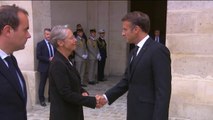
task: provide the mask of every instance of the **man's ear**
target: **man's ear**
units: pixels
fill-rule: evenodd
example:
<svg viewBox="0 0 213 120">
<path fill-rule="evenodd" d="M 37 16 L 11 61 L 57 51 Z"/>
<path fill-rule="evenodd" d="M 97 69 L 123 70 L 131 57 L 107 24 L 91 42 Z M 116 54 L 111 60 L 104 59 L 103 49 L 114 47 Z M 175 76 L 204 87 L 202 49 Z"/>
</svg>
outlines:
<svg viewBox="0 0 213 120">
<path fill-rule="evenodd" d="M 10 34 L 14 32 L 14 31 L 12 27 L 8 25 L 5 25 L 1 32 L 2 32 L 2 35 L 8 36 L 12 35 Z"/>
<path fill-rule="evenodd" d="M 134 29 L 135 32 L 137 33 L 141 30 L 140 27 L 136 25 Z"/>
</svg>

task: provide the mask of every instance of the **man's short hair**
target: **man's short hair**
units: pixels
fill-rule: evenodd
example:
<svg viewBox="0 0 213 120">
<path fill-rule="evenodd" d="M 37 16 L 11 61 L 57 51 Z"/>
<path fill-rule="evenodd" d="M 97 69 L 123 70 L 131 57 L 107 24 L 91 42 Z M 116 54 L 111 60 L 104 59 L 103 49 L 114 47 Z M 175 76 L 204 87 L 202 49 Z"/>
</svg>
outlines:
<svg viewBox="0 0 213 120">
<path fill-rule="evenodd" d="M 133 27 L 135 26 L 139 26 L 142 30 L 143 32 L 148 33 L 149 33 L 150 29 L 150 20 L 148 15 L 142 12 L 138 11 L 133 11 L 135 12 L 131 12 L 125 15 L 122 19 L 122 21 L 130 21 L 128 22 L 132 23 Z"/>
<path fill-rule="evenodd" d="M 81 24 L 77 24 L 76 27 L 82 27 Z"/>
<path fill-rule="evenodd" d="M 0 6 L 0 35 L 1 33 L 1 32 L 6 25 L 7 25 L 11 26 L 15 31 L 18 26 L 19 26 L 20 22 L 19 18 L 18 17 L 18 13 L 21 12 L 28 16 L 28 12 L 24 9 L 19 7 L 14 4 L 12 5 L 4 5 Z"/>
<path fill-rule="evenodd" d="M 96 32 L 96 29 L 90 29 L 90 33 L 95 32 Z"/>
<path fill-rule="evenodd" d="M 51 32 L 51 29 L 49 28 L 44 28 L 44 33 L 46 31 Z"/>
<path fill-rule="evenodd" d="M 82 32 L 83 32 L 83 29 L 77 29 L 77 33 Z"/>
</svg>

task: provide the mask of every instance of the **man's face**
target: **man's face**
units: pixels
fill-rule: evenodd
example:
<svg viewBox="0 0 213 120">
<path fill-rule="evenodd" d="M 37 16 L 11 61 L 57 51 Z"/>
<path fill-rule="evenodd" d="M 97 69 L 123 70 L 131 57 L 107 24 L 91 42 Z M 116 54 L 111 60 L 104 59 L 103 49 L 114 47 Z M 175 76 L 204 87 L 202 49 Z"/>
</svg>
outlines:
<svg viewBox="0 0 213 120">
<path fill-rule="evenodd" d="M 77 32 L 78 36 L 82 37 L 83 36 L 83 32 Z"/>
<path fill-rule="evenodd" d="M 96 32 L 91 32 L 91 36 L 94 37 L 96 37 Z"/>
<path fill-rule="evenodd" d="M 25 13 L 20 12 L 19 11 L 18 16 L 20 23 L 16 30 L 12 30 L 11 35 L 10 43 L 13 49 L 13 51 L 18 51 L 16 50 L 24 49 L 25 47 L 25 45 L 27 41 L 27 39 L 31 37 L 30 33 L 28 32 L 29 26 L 29 21 L 27 15 L 23 14 Z"/>
<path fill-rule="evenodd" d="M 104 31 L 103 33 L 99 33 L 101 38 L 104 38 L 105 34 Z"/>
<path fill-rule="evenodd" d="M 161 31 L 157 30 L 154 32 L 155 36 L 160 36 L 160 32 Z"/>
<path fill-rule="evenodd" d="M 137 37 L 135 31 L 134 33 L 134 28 L 130 22 L 128 21 L 123 21 L 122 26 L 122 35 L 127 41 L 127 43 L 131 43 L 135 44 L 136 43 L 136 39 Z"/>
<path fill-rule="evenodd" d="M 44 34 L 45 39 L 49 41 L 50 40 L 50 36 L 51 32 L 46 30 L 45 29 Z"/>
<path fill-rule="evenodd" d="M 67 31 L 67 36 L 64 41 L 64 46 L 63 46 L 65 50 L 71 53 L 76 49 L 76 39 L 71 30 L 69 28 Z"/>
</svg>

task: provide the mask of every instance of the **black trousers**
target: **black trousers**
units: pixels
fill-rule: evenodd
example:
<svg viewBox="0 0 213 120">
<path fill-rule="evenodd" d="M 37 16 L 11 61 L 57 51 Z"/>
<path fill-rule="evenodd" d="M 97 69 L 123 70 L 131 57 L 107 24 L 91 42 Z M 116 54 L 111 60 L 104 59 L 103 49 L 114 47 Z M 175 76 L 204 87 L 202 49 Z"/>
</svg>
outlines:
<svg viewBox="0 0 213 120">
<path fill-rule="evenodd" d="M 99 81 L 103 81 L 104 77 L 104 70 L 105 66 L 106 58 L 102 59 L 100 60 L 102 61 L 98 61 L 98 79 Z"/>
<path fill-rule="evenodd" d="M 40 72 L 40 77 L 39 90 L 39 100 L 40 102 L 44 102 L 45 101 L 44 92 L 46 83 L 48 76 L 48 72 Z M 48 93 L 49 95 L 49 91 L 48 89 Z"/>
</svg>

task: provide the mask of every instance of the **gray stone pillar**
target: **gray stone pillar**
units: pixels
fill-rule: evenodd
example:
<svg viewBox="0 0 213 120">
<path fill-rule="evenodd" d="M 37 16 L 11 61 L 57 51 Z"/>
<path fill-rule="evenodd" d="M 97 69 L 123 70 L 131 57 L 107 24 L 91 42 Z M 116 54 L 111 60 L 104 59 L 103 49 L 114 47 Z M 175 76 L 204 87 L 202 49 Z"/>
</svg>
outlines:
<svg viewBox="0 0 213 120">
<path fill-rule="evenodd" d="M 213 108 L 213 55 L 213 48 L 212 46 L 213 42 L 212 38 L 213 38 L 213 1 L 168 1 L 167 22 L 167 45 L 171 52 L 172 58 L 172 74 L 173 78 L 172 83 L 172 93 L 170 111 L 170 116 L 176 118 L 180 119 L 195 120 L 213 120 L 213 113 L 212 115 Z"/>
</svg>

